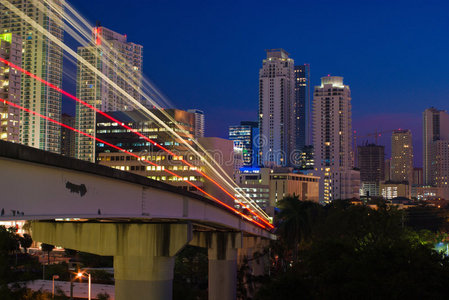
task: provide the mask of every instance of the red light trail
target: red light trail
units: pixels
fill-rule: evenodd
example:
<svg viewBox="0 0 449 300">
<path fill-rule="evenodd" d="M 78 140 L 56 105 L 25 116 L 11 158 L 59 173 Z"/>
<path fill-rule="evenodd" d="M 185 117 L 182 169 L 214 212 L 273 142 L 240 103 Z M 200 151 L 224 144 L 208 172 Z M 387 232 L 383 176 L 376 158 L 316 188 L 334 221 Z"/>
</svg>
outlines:
<svg viewBox="0 0 449 300">
<path fill-rule="evenodd" d="M 141 157 L 136 154 L 114 145 L 96 137 L 65 124 L 53 119 L 31 110 L 11 102 L 0 98 L 0 102 L 16 108 L 20 109 L 24 111 L 35 115 L 68 129 L 105 144 L 113 148 L 137 158 L 157 167 L 162 167 L 155 163 L 145 159 L 141 159 Z M 186 180 L 183 180 L 223 206 L 227 208 L 251 222 L 259 226 L 264 229 L 267 229 L 264 225 L 251 218 L 213 196 L 191 182 Z M 181 176 L 171 171 L 164 169 L 164 171 L 178 178 L 182 178 Z"/>
<path fill-rule="evenodd" d="M 37 80 L 55 90 L 75 101 L 80 103 L 89 108 L 97 112 L 126 129 L 129 130 L 140 137 L 151 143 L 162 150 L 171 155 L 176 156 L 173 152 L 160 145 L 154 141 L 150 139 L 136 130 L 128 126 L 122 122 L 114 118 L 108 114 L 98 109 L 84 101 L 69 93 L 65 91 L 53 84 L 18 66 L 12 63 L 5 59 L 0 57 L 0 61 L 9 66 Z M 265 220 L 265 218 L 256 213 L 230 193 L 224 188 L 209 176 L 203 172 L 199 170 L 193 165 L 183 159 L 180 160 L 189 167 L 195 168 L 195 171 L 209 180 L 218 187 L 235 201 L 236 201 L 251 213 L 272 229 L 275 227 L 272 224 Z"/>
</svg>

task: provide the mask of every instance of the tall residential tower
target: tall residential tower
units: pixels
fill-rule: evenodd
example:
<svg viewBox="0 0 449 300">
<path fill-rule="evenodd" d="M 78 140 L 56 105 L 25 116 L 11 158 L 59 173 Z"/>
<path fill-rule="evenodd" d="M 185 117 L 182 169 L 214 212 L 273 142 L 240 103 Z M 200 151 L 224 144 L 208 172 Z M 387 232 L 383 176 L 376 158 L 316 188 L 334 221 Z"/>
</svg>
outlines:
<svg viewBox="0 0 449 300">
<path fill-rule="evenodd" d="M 321 85 L 315 87 L 314 91 L 313 112 L 313 118 L 315 165 L 315 169 L 321 177 L 320 184 L 320 200 L 324 202 L 340 199 L 346 199 L 358 197 L 357 175 L 353 168 L 352 145 L 351 95 L 349 86 L 343 84 L 343 77 L 333 76 L 321 77 Z"/>
<path fill-rule="evenodd" d="M 407 129 L 403 130 L 399 129 L 393 131 L 391 139 L 391 181 L 398 182 L 408 182 L 411 186 L 413 175 L 413 156 L 412 135 L 411 131 Z"/>
<path fill-rule="evenodd" d="M 3 63 L 0 63 L 0 98 L 15 104 L 21 105 L 21 75 L 18 71 Z M 20 139 L 19 133 L 20 109 L 5 103 L 0 103 L 0 140 L 8 141 L 16 143 L 19 143 Z M 20 66 L 22 62 L 22 39 L 17 35 L 9 33 L 0 34 L 0 57 L 16 65 Z"/>
<path fill-rule="evenodd" d="M 78 54 L 96 68 L 117 86 L 125 91 L 127 95 L 120 93 L 117 88 L 107 82 L 104 77 L 98 76 L 82 63 L 78 61 L 77 78 L 77 97 L 103 111 L 125 111 L 135 109 L 132 103 L 128 98 L 128 96 L 137 101 L 142 103 L 142 98 L 140 92 L 142 81 L 142 46 L 127 41 L 127 36 L 115 32 L 103 27 L 96 27 L 93 29 L 92 44 L 88 46 L 78 48 Z M 89 134 L 95 136 L 96 113 L 86 106 L 77 103 L 76 110 L 76 127 L 80 130 Z M 76 158 L 93 162 L 95 161 L 95 141 L 83 135 L 76 134 L 75 152 Z"/>
<path fill-rule="evenodd" d="M 434 142 L 441 140 L 449 140 L 449 115 L 446 111 L 440 110 L 433 108 L 427 108 L 423 113 L 423 177 L 425 185 L 434 185 L 434 176 L 432 173 L 432 167 L 435 157 L 432 152 L 432 146 Z"/>
<path fill-rule="evenodd" d="M 263 61 L 263 65 L 259 72 L 259 103 L 260 157 L 260 163 L 263 165 L 270 165 L 287 166 L 291 164 L 290 159 L 290 155 L 294 146 L 295 138 L 293 116 L 293 105 L 295 101 L 295 86 L 294 63 L 293 59 L 289 58 L 289 54 L 284 49 L 271 49 L 266 51 L 267 57 Z"/>
<path fill-rule="evenodd" d="M 63 0 L 52 0 L 48 1 L 38 0 L 34 1 L 28 0 L 5 0 L 0 5 L 0 33 L 11 33 L 22 37 L 22 68 L 57 86 L 61 86 L 62 80 L 63 50 L 34 26 L 24 20 L 14 11 L 17 9 L 37 23 L 41 27 L 59 40 L 63 41 L 63 23 L 56 11 L 62 9 Z M 60 153 L 60 126 L 30 113 L 22 111 L 20 115 L 20 142 L 29 146 L 53 152 Z M 61 94 L 37 80 L 22 74 L 21 97 L 21 106 L 56 120 L 61 121 Z"/>
<path fill-rule="evenodd" d="M 304 151 L 304 146 L 311 144 L 310 133 L 311 128 L 310 127 L 311 123 L 310 116 L 311 107 L 310 98 L 310 65 L 305 64 L 303 65 L 298 65 L 294 67 L 295 82 L 295 86 L 294 119 L 294 131 L 295 139 L 294 148 L 298 151 Z"/>
</svg>

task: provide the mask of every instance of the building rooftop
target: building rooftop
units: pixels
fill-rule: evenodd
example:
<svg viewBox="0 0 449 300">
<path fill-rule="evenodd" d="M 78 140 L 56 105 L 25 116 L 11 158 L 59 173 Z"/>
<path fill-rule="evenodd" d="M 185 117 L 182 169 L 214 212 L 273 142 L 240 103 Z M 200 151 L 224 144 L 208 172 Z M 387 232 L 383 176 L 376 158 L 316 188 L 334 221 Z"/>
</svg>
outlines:
<svg viewBox="0 0 449 300">
<path fill-rule="evenodd" d="M 284 50 L 285 49 L 280 48 L 278 49 L 269 49 L 265 50 L 267 54 L 267 58 L 281 58 L 285 59 L 289 57 L 289 53 Z"/>
</svg>

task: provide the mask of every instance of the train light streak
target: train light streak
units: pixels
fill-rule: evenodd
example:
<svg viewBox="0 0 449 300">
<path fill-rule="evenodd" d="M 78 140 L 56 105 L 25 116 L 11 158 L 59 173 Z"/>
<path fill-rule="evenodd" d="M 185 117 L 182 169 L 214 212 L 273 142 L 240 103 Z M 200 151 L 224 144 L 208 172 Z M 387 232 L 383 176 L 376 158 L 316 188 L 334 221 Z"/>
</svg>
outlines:
<svg viewBox="0 0 449 300">
<path fill-rule="evenodd" d="M 19 105 L 4 99 L 0 98 L 0 102 L 19 109 L 37 116 L 51 122 L 73 131 L 95 140 L 118 150 L 122 152 L 142 160 L 141 157 L 134 153 L 128 151 L 122 148 L 84 132 L 63 123 L 31 110 Z M 212 199 L 219 204 L 225 207 L 249 221 L 255 224 L 264 229 L 267 229 L 264 225 L 251 218 L 213 196 L 208 193 L 188 180 L 183 180 L 187 183 L 200 191 L 204 194 Z M 164 171 L 178 178 L 182 179 L 182 177 L 175 173 L 171 171 L 164 169 Z M 143 159 L 146 162 L 156 167 L 160 167 L 159 165 L 153 162 Z"/>
<path fill-rule="evenodd" d="M 104 74 L 102 73 L 60 40 L 24 13 L 10 2 L 5 2 L 4 6 L 8 7 L 11 11 L 15 13 L 41 33 L 44 35 L 57 45 L 63 49 L 70 55 L 78 60 L 78 62 L 84 65 L 95 74 L 100 77 L 107 83 L 111 85 L 114 89 L 130 101 L 134 106 L 139 108 L 149 116 L 159 123 L 163 127 L 174 136 L 177 138 L 206 163 L 211 169 L 224 183 L 243 197 L 247 203 L 260 213 L 268 218 L 268 215 L 263 211 L 256 204 L 249 200 L 232 186 L 232 184 L 237 186 L 219 164 L 215 166 L 223 173 L 224 177 L 195 149 L 183 139 L 171 128 L 138 101 L 136 100 L 124 90 Z M 142 95 L 159 109 L 161 107 L 145 94 Z M 193 140 L 202 151 L 206 151 L 204 149 L 197 141 Z M 209 153 L 205 152 L 205 155 L 213 160 Z M 66 19 L 66 15 L 62 16 Z M 106 43 L 105 39 L 103 42 Z"/>
<path fill-rule="evenodd" d="M 33 78 L 39 81 L 53 89 L 59 92 L 73 100 L 80 103 L 93 110 L 97 112 L 126 129 L 142 138 L 151 143 L 162 150 L 171 155 L 176 156 L 173 152 L 150 139 L 136 130 L 132 128 L 120 121 L 114 118 L 108 114 L 98 109 L 73 95 L 50 83 L 30 72 L 12 63 L 5 59 L 0 57 L 0 62 L 1 62 Z M 197 169 L 195 171 L 209 180 L 223 191 L 234 200 L 236 201 L 246 209 L 252 214 L 264 222 L 270 229 L 275 227 L 270 223 L 262 216 L 256 213 L 230 193 L 209 176 Z M 180 160 L 189 167 L 196 167 L 183 159 Z"/>
</svg>

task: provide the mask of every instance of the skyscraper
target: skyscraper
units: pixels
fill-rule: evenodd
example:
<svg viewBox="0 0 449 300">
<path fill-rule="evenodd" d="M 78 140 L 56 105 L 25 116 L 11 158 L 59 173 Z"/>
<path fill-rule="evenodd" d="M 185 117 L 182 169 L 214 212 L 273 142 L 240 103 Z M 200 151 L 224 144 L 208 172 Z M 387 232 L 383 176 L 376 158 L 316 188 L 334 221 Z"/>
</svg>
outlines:
<svg viewBox="0 0 449 300">
<path fill-rule="evenodd" d="M 430 154 L 433 158 L 432 157 L 431 173 L 432 177 L 431 180 L 432 184 L 438 188 L 438 197 L 442 197 L 446 200 L 449 200 L 449 140 L 437 140 L 431 143 Z"/>
<path fill-rule="evenodd" d="M 304 145 L 310 145 L 310 108 L 310 65 L 306 64 L 294 66 L 295 84 L 294 118 L 294 129 L 295 141 L 294 146 L 295 150 L 299 151 L 303 151 Z"/>
<path fill-rule="evenodd" d="M 141 102 L 142 98 L 140 93 L 142 78 L 142 46 L 127 41 L 127 36 L 115 32 L 103 27 L 96 27 L 93 29 L 92 44 L 88 46 L 78 48 L 78 54 L 96 68 L 120 88 L 124 90 L 134 99 Z M 103 111 L 125 111 L 135 109 L 127 97 L 121 93 L 102 78 L 96 75 L 86 66 L 78 61 L 77 80 L 77 97 Z M 76 110 L 76 127 L 80 130 L 89 134 L 95 136 L 96 113 L 89 108 L 81 104 L 77 103 Z M 79 159 L 95 162 L 95 143 L 92 139 L 80 134 L 76 134 L 75 156 Z"/>
<path fill-rule="evenodd" d="M 432 155 L 432 143 L 439 140 L 449 140 L 449 114 L 445 111 L 436 109 L 432 107 L 427 109 L 423 113 L 423 177 L 425 185 L 432 185 L 434 184 L 433 180 L 434 176 L 432 174 L 432 163 L 434 160 L 435 156 Z"/>
<path fill-rule="evenodd" d="M 241 146 L 243 150 L 243 154 L 244 166 L 249 167 L 256 167 L 258 163 L 258 143 L 257 139 L 259 135 L 259 130 L 257 122 L 246 121 L 242 121 L 239 125 L 229 126 L 229 139 L 237 143 Z"/>
<path fill-rule="evenodd" d="M 20 105 L 21 93 L 21 74 L 16 70 L 3 63 L 0 63 L 0 98 L 4 99 L 15 104 Z M 20 111 L 19 109 L 4 103 L 0 103 L 0 140 L 10 141 L 16 143 L 20 141 L 19 131 Z M 21 65 L 22 59 L 22 39 L 17 35 L 9 33 L 0 34 L 0 56 L 16 65 Z"/>
<path fill-rule="evenodd" d="M 9 0 L 0 5 L 1 16 L 0 21 L 0 33 L 12 33 L 22 37 L 22 67 L 41 78 L 57 86 L 61 86 L 62 80 L 63 50 L 38 30 L 12 11 L 5 5 L 13 5 L 58 39 L 63 41 L 63 22 L 55 10 L 62 10 L 62 1 L 58 0 L 43 1 L 19 0 Z M 22 111 L 20 115 L 20 142 L 26 145 L 37 148 L 58 153 L 60 152 L 60 126 L 30 113 Z M 35 111 L 58 121 L 61 119 L 61 94 L 37 80 L 22 74 L 21 95 L 21 105 L 26 108 Z"/>
<path fill-rule="evenodd" d="M 194 138 L 196 139 L 204 137 L 205 131 L 205 118 L 204 113 L 202 110 L 196 109 L 191 109 L 187 110 L 187 111 L 194 114 L 194 125 L 195 123 Z"/>
<path fill-rule="evenodd" d="M 412 183 L 413 173 L 413 156 L 412 135 L 411 131 L 407 129 L 404 130 L 400 129 L 393 131 L 391 139 L 392 144 L 392 148 L 391 169 L 391 181 L 398 182 L 402 182 L 406 181 L 410 184 Z"/>
<path fill-rule="evenodd" d="M 343 84 L 343 77 L 333 76 L 321 77 L 321 85 L 315 87 L 314 91 L 313 110 L 314 149 L 315 153 L 315 169 L 321 177 L 320 184 L 320 200 L 326 202 L 338 199 L 346 199 L 358 197 L 355 176 L 353 169 L 352 148 L 351 94 L 349 86 Z"/>
<path fill-rule="evenodd" d="M 358 162 L 360 171 L 361 189 L 361 195 L 366 196 L 379 196 L 379 188 L 380 182 L 385 180 L 385 163 L 384 159 L 385 153 L 385 147 L 380 145 L 370 144 L 362 146 L 358 146 Z"/>
<path fill-rule="evenodd" d="M 259 125 L 260 135 L 259 146 L 261 155 L 259 159 L 261 164 L 285 166 L 291 165 L 290 159 L 290 155 L 295 144 L 295 129 L 293 117 L 293 106 L 295 99 L 295 86 L 294 63 L 293 59 L 289 58 L 289 54 L 284 49 L 272 49 L 266 50 L 267 56 L 263 61 L 263 65 L 259 72 Z"/>
</svg>

